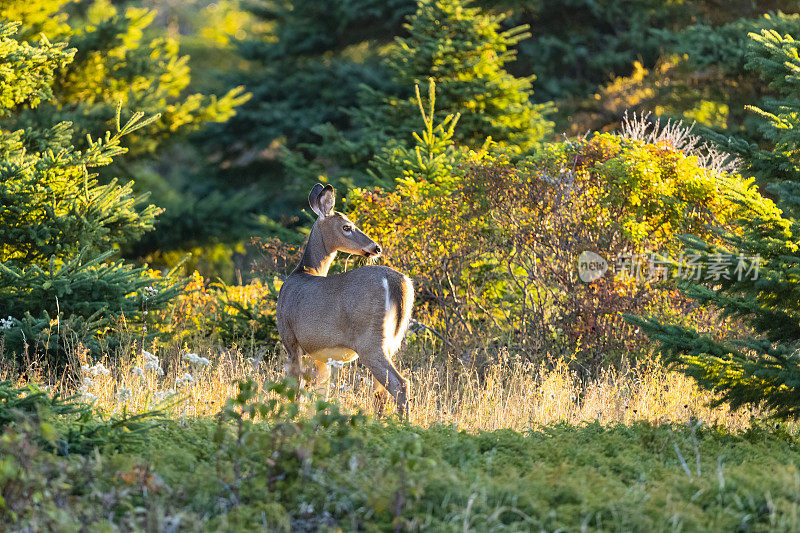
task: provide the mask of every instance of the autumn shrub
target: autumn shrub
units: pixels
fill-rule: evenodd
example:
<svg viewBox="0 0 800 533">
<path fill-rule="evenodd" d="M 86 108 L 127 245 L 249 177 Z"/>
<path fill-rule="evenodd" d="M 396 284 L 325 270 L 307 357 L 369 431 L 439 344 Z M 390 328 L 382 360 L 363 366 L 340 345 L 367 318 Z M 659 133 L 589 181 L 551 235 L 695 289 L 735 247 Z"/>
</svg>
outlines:
<svg viewBox="0 0 800 533">
<path fill-rule="evenodd" d="M 356 189 L 347 198 L 352 218 L 385 248 L 384 261 L 414 277 L 417 289 L 416 317 L 436 331 L 456 355 L 471 360 L 493 344 L 509 344 L 530 359 L 549 357 L 569 358 L 586 370 L 621 361 L 626 354 L 648 349 L 638 331 L 620 319 L 620 312 L 647 312 L 689 320 L 701 320 L 706 311 L 687 304 L 674 289 L 674 281 L 656 267 L 660 256 L 665 262 L 681 253 L 676 235 L 688 233 L 713 238 L 707 224 L 728 225 L 739 208 L 733 197 L 748 190 L 744 181 L 709 162 L 696 147 L 679 142 L 685 130 L 673 128 L 672 135 L 642 139 L 634 135 L 602 133 L 592 137 L 549 144 L 531 158 L 515 161 L 489 143 L 480 153 L 448 149 L 447 127 L 432 125 L 432 111 L 423 114 L 427 129 L 414 150 L 386 152 L 377 169 L 394 167 L 395 190 Z M 580 280 L 577 259 L 585 250 L 597 253 L 608 262 L 608 273 L 588 284 Z M 444 123 L 452 127 L 452 116 Z"/>
<path fill-rule="evenodd" d="M 201 340 L 221 347 L 240 346 L 250 346 L 256 352 L 266 352 L 265 346 L 272 346 L 278 339 L 275 312 L 279 282 L 273 277 L 265 277 L 263 281 L 255 280 L 243 285 L 229 285 L 220 280 L 214 281 L 206 279 L 196 270 L 190 277 L 186 287 L 168 309 L 149 312 L 148 326 L 158 333 L 161 343 L 184 344 L 191 340 Z"/>
</svg>

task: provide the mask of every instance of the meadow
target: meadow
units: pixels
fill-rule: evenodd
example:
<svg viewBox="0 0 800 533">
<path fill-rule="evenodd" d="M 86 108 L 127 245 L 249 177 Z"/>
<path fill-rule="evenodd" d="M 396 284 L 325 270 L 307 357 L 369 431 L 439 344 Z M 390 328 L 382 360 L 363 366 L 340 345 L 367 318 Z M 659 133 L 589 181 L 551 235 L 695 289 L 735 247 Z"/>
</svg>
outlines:
<svg viewBox="0 0 800 533">
<path fill-rule="evenodd" d="M 70 531 L 229 531 L 252 530 L 286 531 L 423 530 L 450 531 L 542 530 L 621 531 L 751 530 L 790 531 L 797 529 L 800 480 L 797 425 L 770 422 L 756 409 L 731 410 L 726 406 L 708 407 L 714 396 L 699 389 L 692 379 L 651 360 L 622 370 L 606 370 L 582 380 L 563 363 L 532 365 L 506 353 L 503 360 L 479 372 L 460 363 L 447 367 L 401 368 L 411 381 L 414 401 L 407 421 L 398 420 L 391 404 L 378 415 L 371 375 L 355 363 L 336 370 L 330 382 L 316 391 L 298 394 L 285 381 L 281 353 L 261 354 L 235 347 L 222 350 L 205 344 L 190 352 L 182 348 L 148 351 L 133 341 L 109 357 L 89 361 L 85 350 L 74 353 L 78 374 L 40 373 L 33 364 L 24 378 L 7 368 L 3 373 L 3 507 L 5 518 L 27 530 Z M 65 414 L 47 398 L 60 393 L 89 411 Z M 47 387 L 45 394 L 28 382 Z M 40 398 L 26 405 L 22 398 Z"/>
</svg>

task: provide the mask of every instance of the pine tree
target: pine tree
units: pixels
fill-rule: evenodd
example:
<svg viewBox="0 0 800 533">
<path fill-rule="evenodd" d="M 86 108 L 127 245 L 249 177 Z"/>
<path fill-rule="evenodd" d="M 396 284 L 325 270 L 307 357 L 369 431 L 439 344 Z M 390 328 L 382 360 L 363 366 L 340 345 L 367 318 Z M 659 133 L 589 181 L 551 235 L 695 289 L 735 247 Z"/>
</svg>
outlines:
<svg viewBox="0 0 800 533">
<path fill-rule="evenodd" d="M 130 324 L 140 323 L 146 310 L 163 308 L 181 289 L 174 279 L 156 277 L 144 267 L 135 268 L 113 258 L 118 247 L 152 229 L 159 208 L 144 204 L 146 197 L 134 195 L 130 181 L 100 183 L 89 168 L 108 166 L 114 158 L 128 151 L 120 145 L 121 138 L 158 119 L 157 115 L 145 120 L 138 112 L 123 125 L 117 108 L 115 130 L 98 139 L 88 138 L 82 151 L 72 145 L 75 131 L 70 123 L 60 122 L 44 127 L 20 130 L 0 129 L 0 344 L 21 363 L 37 352 L 63 365 L 66 342 L 80 342 L 97 351 L 103 342 L 114 342 L 106 330 L 122 317 Z M 22 109 L 33 109 L 52 98 L 56 74 L 71 63 L 77 51 L 43 39 L 35 44 L 15 39 L 18 24 L 2 23 L 0 27 L 0 52 L 4 74 L 0 83 L 0 117 L 11 122 Z"/>
<path fill-rule="evenodd" d="M 742 277 L 735 269 L 735 260 L 722 278 L 710 285 L 684 285 L 685 292 L 700 303 L 720 309 L 722 316 L 740 320 L 753 331 L 750 337 L 725 338 L 676 325 L 662 324 L 654 320 L 629 317 L 631 321 L 641 326 L 650 337 L 658 341 L 665 357 L 683 372 L 695 378 L 701 386 L 720 393 L 720 402 L 729 401 L 733 407 L 763 404 L 777 417 L 800 419 L 800 221 L 797 216 L 800 212 L 800 133 L 800 75 L 800 41 L 775 31 L 765 30 L 760 33 L 751 33 L 747 67 L 758 72 L 780 94 L 766 109 L 752 108 L 764 121 L 765 134 L 775 142 L 772 150 L 764 150 L 743 141 L 731 141 L 727 146 L 738 147 L 744 159 L 744 170 L 759 178 L 759 183 L 777 196 L 776 204 L 761 197 L 751 183 L 751 194 L 735 198 L 742 205 L 741 230 L 735 233 L 718 232 L 722 244 L 714 245 L 689 236 L 684 238 L 687 254 L 699 254 L 705 264 L 721 256 L 760 257 L 757 273 Z"/>
</svg>

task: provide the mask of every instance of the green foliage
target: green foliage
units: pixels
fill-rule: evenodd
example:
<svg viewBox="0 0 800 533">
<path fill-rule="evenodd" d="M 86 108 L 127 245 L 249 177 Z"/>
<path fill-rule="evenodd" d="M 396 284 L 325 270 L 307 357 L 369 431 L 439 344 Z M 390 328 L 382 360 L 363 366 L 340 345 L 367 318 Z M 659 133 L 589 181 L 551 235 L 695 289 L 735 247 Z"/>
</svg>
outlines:
<svg viewBox="0 0 800 533">
<path fill-rule="evenodd" d="M 631 426 L 552 426 L 522 434 L 507 430 L 472 434 L 449 426 L 411 427 L 394 422 L 375 422 L 339 413 L 324 404 L 314 405 L 309 416 L 297 416 L 294 389 L 286 383 L 269 384 L 263 400 L 253 384 L 245 382 L 216 419 L 165 423 L 149 432 L 150 440 L 143 449 L 60 458 L 32 443 L 20 426 L 6 431 L 0 440 L 3 517 L 16 528 L 65 526 L 162 530 L 179 520 L 182 528 L 234 531 L 261 529 L 280 531 L 331 529 L 381 531 L 399 528 L 451 531 L 591 529 L 637 530 L 657 524 L 674 524 L 692 530 L 751 528 L 795 530 L 797 437 L 758 425 L 736 436 L 701 424 L 654 427 L 640 422 Z"/>
<path fill-rule="evenodd" d="M 418 104 L 412 93 L 413 87 L 433 79 L 438 87 L 438 108 L 450 114 L 461 113 L 464 127 L 452 133 L 458 142 L 473 147 L 480 146 L 488 136 L 518 152 L 531 150 L 549 133 L 551 124 L 544 116 L 552 109 L 530 103 L 532 76 L 518 78 L 508 73 L 505 65 L 514 58 L 514 45 L 530 35 L 523 26 L 504 31 L 501 26 L 504 17 L 463 5 L 461 1 L 421 2 L 403 27 L 408 33 L 383 50 L 356 44 L 360 38 L 378 38 L 381 24 L 395 25 L 407 13 L 408 3 L 391 3 L 377 10 L 371 2 L 354 2 L 340 8 L 326 6 L 333 17 L 341 17 L 341 28 L 355 27 L 356 22 L 378 17 L 378 26 L 365 26 L 366 37 L 360 31 L 325 33 L 310 38 L 307 21 L 318 16 L 316 9 L 302 2 L 290 11 L 270 8 L 255 13 L 276 22 L 274 33 L 261 42 L 247 43 L 242 54 L 278 71 L 275 77 L 265 79 L 261 68 L 251 81 L 255 99 L 244 107 L 242 113 L 225 127 L 234 152 L 225 155 L 233 166 L 242 161 L 261 182 L 266 174 L 274 178 L 264 186 L 280 190 L 274 201 L 283 208 L 292 208 L 289 198 L 298 209 L 309 182 L 321 174 L 346 186 L 370 184 L 369 161 L 385 147 L 401 149 L 410 144 L 418 115 Z M 277 151 L 269 161 L 266 153 L 253 161 L 252 150 L 268 148 L 276 140 L 289 150 Z M 325 20 L 327 27 L 337 27 L 335 23 Z M 322 91 L 318 79 L 327 80 Z"/>
<path fill-rule="evenodd" d="M 299 391 L 291 381 L 267 384 L 264 393 L 273 397 L 258 402 L 258 386 L 251 380 L 238 382 L 239 394 L 228 400 L 219 415 L 219 422 L 212 440 L 217 447 L 218 470 L 223 473 L 221 481 L 234 506 L 239 505 L 243 495 L 259 489 L 265 482 L 269 490 L 280 492 L 282 487 L 292 485 L 302 474 L 312 456 L 320 458 L 345 451 L 356 442 L 346 438 L 340 440 L 333 449 L 328 441 L 333 437 L 346 437 L 351 428 L 363 422 L 363 416 L 341 414 L 337 406 L 320 400 L 315 401 L 310 418 L 300 418 L 300 397 L 309 397 L 307 393 Z M 269 428 L 268 432 L 262 431 L 265 426 Z"/>
<path fill-rule="evenodd" d="M 226 144 L 242 142 L 249 148 L 266 149 L 274 140 L 283 138 L 286 145 L 293 149 L 298 143 L 315 141 L 317 137 L 311 132 L 316 125 L 327 123 L 343 126 L 348 119 L 342 109 L 356 104 L 355 96 L 361 83 L 379 84 L 383 74 L 376 63 L 373 50 L 360 56 L 360 50 L 348 50 L 366 40 L 388 41 L 397 31 L 405 15 L 412 11 L 413 4 L 405 0 L 382 1 L 370 0 L 328 2 L 324 6 L 313 0 L 302 0 L 289 3 L 271 0 L 259 0 L 245 5 L 261 23 L 258 27 L 261 31 L 239 43 L 239 53 L 253 64 L 252 69 L 238 74 L 238 83 L 244 83 L 253 93 L 253 99 L 242 108 L 242 112 L 223 128 L 224 139 L 231 139 Z"/>
<path fill-rule="evenodd" d="M 419 1 L 416 13 L 409 17 L 405 27 L 410 35 L 398 38 L 387 55 L 386 65 L 395 85 L 401 89 L 401 93 L 368 92 L 356 116 L 365 126 L 364 137 L 378 133 L 404 142 L 418 123 L 418 100 L 403 93 L 432 78 L 437 86 L 439 110 L 447 114 L 461 113 L 462 128 L 456 132 L 455 139 L 461 144 L 473 147 L 480 146 L 487 137 L 523 151 L 536 146 L 548 133 L 552 125 L 543 118 L 546 110 L 531 103 L 533 76 L 518 78 L 505 71 L 505 65 L 513 60 L 516 54 L 514 47 L 521 41 L 531 36 L 527 26 L 519 26 L 503 31 L 501 27 L 504 17 L 487 13 L 460 0 Z"/>
<path fill-rule="evenodd" d="M 9 108 L 27 101 L 31 107 L 37 106 L 41 100 L 52 98 L 51 84 L 55 71 L 69 63 L 75 54 L 75 50 L 64 50 L 64 44 L 52 45 L 44 38 L 37 47 L 24 43 L 17 43 L 14 37 L 18 29 L 19 24 L 3 24 L 0 33 L 0 45 L 3 55 L 2 73 L 4 82 L 0 94 L 0 107 L 6 116 Z M 19 142 L 19 139 L 8 139 L 4 144 Z"/>
<path fill-rule="evenodd" d="M 748 68 L 748 33 L 771 29 L 783 34 L 797 34 L 799 21 L 796 4 L 778 1 L 748 5 L 735 9 L 713 11 L 706 2 L 681 3 L 671 7 L 682 12 L 675 23 L 664 27 L 657 23 L 645 33 L 647 42 L 658 45 L 662 51 L 656 60 L 654 56 L 638 58 L 630 75 L 622 75 L 600 88 L 594 100 L 572 101 L 581 112 L 573 115 L 573 123 L 564 125 L 579 134 L 588 129 L 607 129 L 620 121 L 627 110 L 653 111 L 658 116 L 697 122 L 703 126 L 698 132 L 712 136 L 717 133 L 722 141 L 732 135 L 746 138 L 751 143 L 764 144 L 766 140 L 759 131 L 758 118 L 744 109 L 749 105 L 761 106 L 774 93 L 756 72 Z"/>
<path fill-rule="evenodd" d="M 293 216 L 300 204 L 308 173 L 307 150 L 297 147 L 305 143 L 318 143 L 319 135 L 314 131 L 322 124 L 331 124 L 338 128 L 349 128 L 350 119 L 346 109 L 357 105 L 360 85 L 381 86 L 386 84 L 384 69 L 380 66 L 377 52 L 360 44 L 362 40 L 389 41 L 411 6 L 406 0 L 387 2 L 371 0 L 327 2 L 324 6 L 315 1 L 286 2 L 263 0 L 244 4 L 257 21 L 248 37 L 237 42 L 237 50 L 247 64 L 239 71 L 227 74 L 232 84 L 246 85 L 253 96 L 230 121 L 211 129 L 211 136 L 196 139 L 199 146 L 219 153 L 221 162 L 216 178 L 220 188 L 256 186 L 260 191 L 266 191 L 265 212 L 271 216 Z M 286 157 L 296 157 L 303 178 L 298 177 L 292 162 Z M 295 151 L 287 154 L 280 147 Z"/>
<path fill-rule="evenodd" d="M 65 21 L 59 25 L 50 25 L 51 33 L 47 36 L 68 41 L 69 46 L 76 49 L 73 61 L 58 67 L 51 101 L 34 109 L 21 110 L 14 118 L 19 128 L 28 128 L 66 121 L 72 122 L 79 139 L 106 130 L 115 105 L 121 101 L 125 117 L 140 112 L 150 115 L 160 114 L 159 118 L 131 136 L 130 161 L 142 155 L 154 153 L 157 147 L 167 139 L 176 137 L 176 133 L 193 131 L 209 121 L 224 121 L 234 114 L 234 108 L 246 100 L 241 87 L 232 90 L 220 98 L 213 95 L 183 94 L 190 81 L 187 57 L 178 55 L 177 42 L 164 38 L 147 39 L 146 34 L 155 14 L 144 9 L 129 8 L 122 13 L 107 1 L 93 2 L 81 16 L 68 17 L 60 12 L 62 2 L 49 0 L 15 1 L 6 4 L 2 16 L 21 22 L 25 31 L 39 25 L 43 14 Z"/>
<path fill-rule="evenodd" d="M 85 150 L 79 150 L 70 144 L 74 131 L 69 123 L 59 123 L 46 128 L 13 131 L 0 129 L 0 297 L 0 307 L 6 315 L 1 333 L 7 349 L 21 361 L 37 352 L 53 358 L 52 363 L 65 364 L 63 348 L 66 340 L 88 344 L 94 349 L 112 321 L 125 317 L 135 322 L 141 320 L 144 307 L 162 308 L 178 293 L 176 281 L 157 278 L 143 268 L 135 269 L 118 262 L 108 262 L 117 247 L 151 229 L 159 210 L 151 205 L 142 206 L 146 197 L 133 195 L 131 185 L 101 184 L 88 169 L 107 165 L 126 150 L 121 145 L 121 138 L 153 122 L 157 116 L 144 120 L 141 113 L 135 114 L 123 125 L 117 108 L 115 130 L 98 139 L 87 137 Z M 16 77 L 0 84 L 0 94 L 13 94 L 2 111 L 6 117 L 14 117 L 26 102 L 33 103 L 49 93 L 56 67 L 68 63 L 74 51 L 66 51 L 43 40 L 38 47 L 12 38 L 15 25 L 3 24 L 1 28 L 0 54 L 21 62 Z"/>
<path fill-rule="evenodd" d="M 147 445 L 147 436 L 156 426 L 160 413 L 152 412 L 106 416 L 74 397 L 60 398 L 32 384 L 25 387 L 14 387 L 10 381 L 0 381 L 0 425 L 3 429 L 0 446 L 0 517 L 6 525 L 24 524 L 35 530 L 52 530 L 68 527 L 80 528 L 82 516 L 65 506 L 76 497 L 86 497 L 89 492 L 85 489 L 103 475 L 101 453 L 113 457 L 123 453 L 136 453 Z"/>
<path fill-rule="evenodd" d="M 15 387 L 11 381 L 0 381 L 0 426 L 6 430 L 18 428 L 43 449 L 67 456 L 73 454 L 86 455 L 99 449 L 107 452 L 136 450 L 146 442 L 145 436 L 154 426 L 153 419 L 161 414 L 155 411 L 132 415 L 127 413 L 107 417 L 93 409 L 91 405 L 81 402 L 78 397 L 62 398 L 32 384 L 22 387 Z"/>
<path fill-rule="evenodd" d="M 0 4 L 0 19 L 11 21 L 25 21 L 25 27 L 21 30 L 19 37 L 25 39 L 37 36 L 41 34 L 53 36 L 59 35 L 66 31 L 66 26 L 64 22 L 67 15 L 61 11 L 64 6 L 74 2 L 74 0 L 42 0 L 25 2 L 8 0 Z"/>
<path fill-rule="evenodd" d="M 740 148 L 740 154 L 746 157 L 745 168 L 760 179 L 760 183 L 777 194 L 777 207 L 757 194 L 732 198 L 744 206 L 747 213 L 736 232 L 718 231 L 720 242 L 716 245 L 692 236 L 683 238 L 687 249 L 700 255 L 706 261 L 719 254 L 760 256 L 758 276 L 737 276 L 731 265 L 723 278 L 711 285 L 688 285 L 683 288 L 688 295 L 701 303 L 721 309 L 722 315 L 743 321 L 752 328 L 753 335 L 718 336 L 688 328 L 673 326 L 650 320 L 630 318 L 660 343 L 666 358 L 682 371 L 696 378 L 702 387 L 719 391 L 721 401 L 729 401 L 735 407 L 763 402 L 776 417 L 796 418 L 800 417 L 800 404 L 798 400 L 800 331 L 800 283 L 800 225 L 796 217 L 800 209 L 797 174 L 798 139 L 797 134 L 797 56 L 800 45 L 791 36 L 765 30 L 758 34 L 751 34 L 752 43 L 748 65 L 764 76 L 782 96 L 771 103 L 768 110 L 754 109 L 760 116 L 767 119 L 764 125 L 767 135 L 774 141 L 775 149 L 771 151 L 762 150 L 741 140 L 728 141 L 726 145 Z"/>
<path fill-rule="evenodd" d="M 799 64 L 798 55 L 799 43 L 791 35 L 782 34 L 775 30 L 765 30 L 758 34 L 751 34 L 750 56 L 747 66 L 762 75 L 779 97 L 767 99 L 762 108 L 748 107 L 763 119 L 761 127 L 765 137 L 774 143 L 772 150 L 762 150 L 752 145 L 737 144 L 745 150 L 739 154 L 747 158 L 748 169 L 772 192 L 780 196 L 779 204 L 784 211 L 795 218 L 799 215 L 800 169 L 798 149 L 800 138 L 797 114 L 800 104 L 797 96 Z M 800 26 L 800 17 L 795 18 Z"/>
<path fill-rule="evenodd" d="M 394 157 L 404 157 L 401 150 L 412 140 L 423 104 L 418 93 L 411 95 L 409 90 L 426 82 L 436 84 L 436 96 L 439 112 L 460 117 L 461 128 L 448 130 L 452 140 L 468 148 L 478 148 L 489 138 L 517 154 L 533 150 L 549 134 L 552 125 L 545 117 L 552 109 L 530 103 L 533 76 L 518 78 L 505 71 L 505 64 L 515 57 L 514 45 L 530 36 L 525 25 L 501 30 L 502 16 L 488 14 L 459 0 L 418 1 L 417 11 L 409 17 L 405 26 L 409 37 L 398 37 L 388 52 L 384 63 L 392 83 L 390 91 L 363 87 L 357 107 L 352 110 L 353 130 L 338 132 L 330 127 L 317 129 L 327 146 L 314 153 L 323 160 L 332 158 L 340 164 L 336 174 L 357 185 L 370 183 L 364 174 L 368 162 L 386 147 L 397 152 Z M 431 111 L 425 122 L 435 120 Z M 385 169 L 390 161 L 377 164 Z M 431 99 L 426 106 L 433 110 Z"/>
<path fill-rule="evenodd" d="M 426 114 L 419 91 L 419 87 L 415 85 L 415 95 L 425 128 L 421 136 L 416 132 L 411 133 L 416 144 L 413 149 L 400 142 L 392 142 L 373 158 L 369 172 L 377 182 L 391 189 L 394 183 L 404 178 L 408 179 L 419 178 L 430 183 L 439 183 L 445 181 L 453 172 L 458 162 L 463 156 L 462 152 L 454 143 L 455 129 L 461 114 L 448 115 L 438 124 L 434 124 L 434 113 L 436 98 L 436 86 L 432 77 L 429 81 L 428 96 L 428 109 Z"/>
<path fill-rule="evenodd" d="M 166 332 L 179 332 L 184 336 L 211 340 L 226 346 L 236 345 L 248 346 L 261 352 L 271 349 L 279 339 L 276 322 L 276 303 L 279 290 L 274 275 L 267 275 L 265 283 L 255 281 L 245 285 L 228 285 L 221 281 L 208 284 L 196 270 L 184 292 L 174 301 L 173 306 L 167 310 L 148 314 L 150 329 L 160 329 Z"/>
<path fill-rule="evenodd" d="M 518 64 L 514 72 L 533 72 L 537 74 L 536 97 L 538 101 L 560 100 L 566 97 L 588 97 L 611 78 L 628 74 L 634 61 L 640 61 L 649 66 L 656 62 L 665 38 L 651 31 L 656 28 L 667 31 L 676 30 L 698 16 L 702 17 L 702 1 L 675 2 L 668 0 L 568 0 L 543 0 L 534 4 L 513 1 L 488 3 L 499 4 L 499 10 L 509 5 L 513 8 L 511 20 L 516 23 L 528 23 L 534 30 L 534 39 L 520 43 Z"/>
<path fill-rule="evenodd" d="M 642 338 L 619 318 L 620 311 L 646 309 L 690 319 L 682 300 L 672 295 L 673 282 L 659 283 L 657 279 L 628 279 L 614 271 L 620 258 L 656 251 L 678 253 L 680 246 L 674 236 L 688 231 L 711 237 L 705 226 L 712 221 L 726 225 L 742 214 L 736 202 L 719 190 L 724 188 L 749 198 L 756 194 L 750 184 L 715 167 L 699 149 L 679 143 L 687 134 L 677 127 L 672 129 L 674 145 L 668 137 L 600 134 L 588 139 L 547 144 L 534 156 L 515 163 L 503 149 L 489 142 L 478 153 L 457 148 L 452 140 L 456 117 L 449 116 L 436 125 L 431 107 L 426 110 L 417 96 L 426 131 L 416 136 L 415 148 L 391 147 L 375 158 L 374 176 L 395 190 L 354 189 L 347 199 L 353 219 L 385 248 L 387 262 L 414 277 L 417 287 L 416 317 L 429 326 L 458 354 L 494 343 L 508 344 L 531 360 L 547 356 L 575 359 L 584 370 L 619 361 L 639 349 Z M 581 282 L 575 274 L 578 256 L 587 249 L 607 258 L 611 273 L 591 285 Z M 428 99 L 435 99 L 433 84 Z"/>
<path fill-rule="evenodd" d="M 38 150 L 58 138 L 59 132 L 51 130 L 54 124 L 71 123 L 70 135 L 61 141 L 80 150 L 90 149 L 85 140 L 89 136 L 95 137 L 113 126 L 114 106 L 120 106 L 123 117 L 143 113 L 157 118 L 128 133 L 128 153 L 124 165 L 117 159 L 98 170 L 98 182 L 116 189 L 113 179 L 132 181 L 137 193 L 151 191 L 153 203 L 170 210 L 171 218 L 139 243 L 136 238 L 126 239 L 125 254 L 144 256 L 154 251 L 153 246 L 162 244 L 169 249 L 193 247 L 198 241 L 243 239 L 248 229 L 259 225 L 253 222 L 240 227 L 239 214 L 254 212 L 260 198 L 252 193 L 232 196 L 219 192 L 215 195 L 197 186 L 204 158 L 195 156 L 191 178 L 171 176 L 167 179 L 157 178 L 161 187 L 151 187 L 153 158 L 161 156 L 166 148 L 211 123 L 226 121 L 247 98 L 242 87 L 234 87 L 221 96 L 191 92 L 188 56 L 180 54 L 176 40 L 153 35 L 154 12 L 135 7 L 119 8 L 104 0 L 72 5 L 68 2 L 47 0 L 18 1 L 12 0 L 0 6 L 0 20 L 21 21 L 18 41 L 38 39 L 41 31 L 50 38 L 66 41 L 71 48 L 72 61 L 52 64 L 53 78 L 41 103 L 33 99 L 5 118 L 5 129 L 29 132 L 21 139 L 27 148 Z M 194 231 L 171 232 L 166 222 L 178 222 L 195 227 Z M 213 212 L 212 224 L 203 225 L 209 211 Z M 161 162 L 158 174 L 171 165 Z"/>
</svg>

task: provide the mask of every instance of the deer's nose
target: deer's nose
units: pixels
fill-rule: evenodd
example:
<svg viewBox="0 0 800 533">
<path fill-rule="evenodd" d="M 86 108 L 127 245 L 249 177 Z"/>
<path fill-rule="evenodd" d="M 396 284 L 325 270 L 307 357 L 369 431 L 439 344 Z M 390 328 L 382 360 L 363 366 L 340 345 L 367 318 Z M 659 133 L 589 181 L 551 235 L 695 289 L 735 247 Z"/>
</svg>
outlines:
<svg viewBox="0 0 800 533">
<path fill-rule="evenodd" d="M 374 248 L 374 253 L 376 254 L 380 254 L 382 253 L 382 249 L 380 245 L 376 244 Z"/>
</svg>

